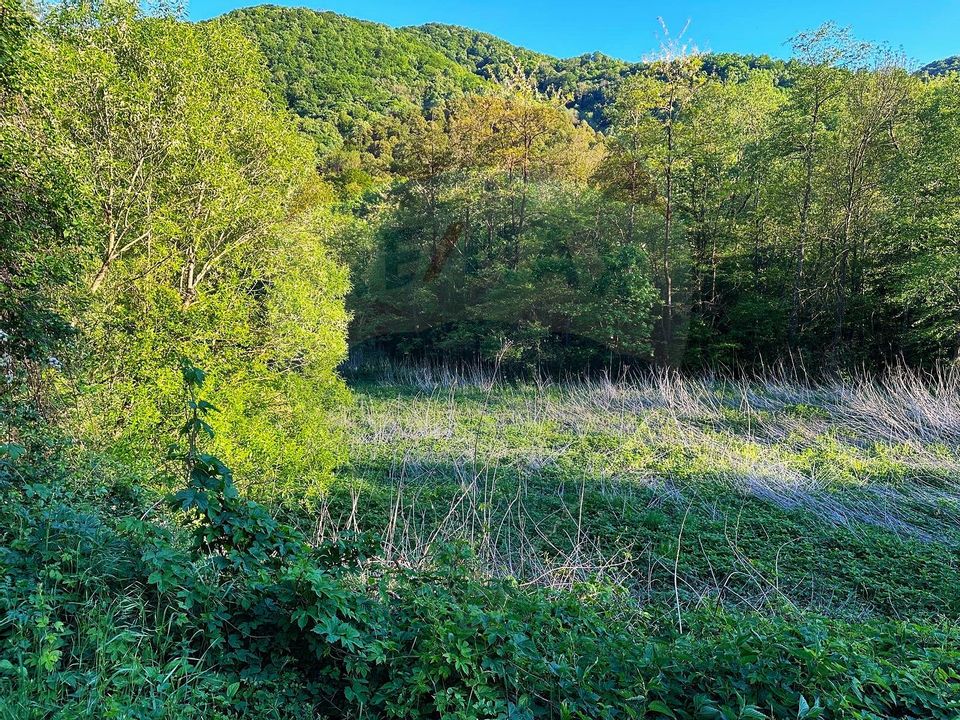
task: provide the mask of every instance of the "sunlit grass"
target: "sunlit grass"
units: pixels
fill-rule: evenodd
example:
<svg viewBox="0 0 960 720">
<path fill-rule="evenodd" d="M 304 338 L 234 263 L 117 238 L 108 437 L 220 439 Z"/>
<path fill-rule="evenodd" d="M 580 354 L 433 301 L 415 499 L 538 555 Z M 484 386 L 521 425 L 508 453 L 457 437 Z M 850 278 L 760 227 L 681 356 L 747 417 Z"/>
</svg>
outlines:
<svg viewBox="0 0 960 720">
<path fill-rule="evenodd" d="M 960 397 L 955 378 L 924 379 L 902 373 L 884 378 L 813 383 L 779 376 L 744 382 L 656 373 L 627 379 L 511 382 L 476 371 L 392 367 L 354 387 L 356 402 L 343 416 L 352 458 L 324 505 L 323 532 L 334 533 L 345 524 L 383 534 L 394 555 L 415 564 L 438 538 L 474 542 L 494 573 L 516 575 L 520 581 L 561 585 L 599 575 L 613 580 L 650 602 L 678 594 L 692 606 L 712 600 L 758 608 L 785 601 L 843 614 L 929 612 L 960 605 L 957 588 L 948 584 L 960 567 L 960 481 L 956 417 L 943 412 Z"/>
</svg>

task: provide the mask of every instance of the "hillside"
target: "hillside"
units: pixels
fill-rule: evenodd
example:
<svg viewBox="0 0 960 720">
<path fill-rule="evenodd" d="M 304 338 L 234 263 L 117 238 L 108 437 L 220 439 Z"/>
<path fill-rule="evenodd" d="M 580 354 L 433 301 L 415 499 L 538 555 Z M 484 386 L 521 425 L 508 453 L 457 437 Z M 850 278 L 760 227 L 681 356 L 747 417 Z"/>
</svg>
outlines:
<svg viewBox="0 0 960 720">
<path fill-rule="evenodd" d="M 404 28 L 404 31 L 422 38 L 453 61 L 483 77 L 500 81 L 511 76 L 518 68 L 534 81 L 542 93 L 560 93 L 581 117 L 597 127 L 606 126 L 607 120 L 602 109 L 611 102 L 614 90 L 625 77 L 635 73 L 643 67 L 643 63 L 631 63 L 609 57 L 601 53 L 590 53 L 567 59 L 560 59 L 514 45 L 492 35 L 457 26 L 438 24 L 427 24 L 423 26 Z"/>
<path fill-rule="evenodd" d="M 519 67 L 544 92 L 560 92 L 583 118 L 603 125 L 602 107 L 610 101 L 611 92 L 618 82 L 642 66 L 595 53 L 563 60 L 515 46 L 492 35 L 456 26 L 432 24 L 397 29 L 328 12 L 264 5 L 230 12 L 226 17 L 240 24 L 246 34 L 260 46 L 268 61 L 274 83 L 293 111 L 302 117 L 332 124 L 347 135 L 358 121 L 424 109 L 468 91 L 476 91 L 509 78 Z"/>
<path fill-rule="evenodd" d="M 922 67 L 919 72 L 922 74 L 926 74 L 934 77 L 944 75 L 953 72 L 960 72 L 960 55 L 955 55 L 939 60 L 930 63 Z"/>
<path fill-rule="evenodd" d="M 648 64 L 644 62 L 629 62 L 597 52 L 562 59 L 522 48 L 489 34 L 461 27 L 434 23 L 401 29 L 425 39 L 448 58 L 484 77 L 500 80 L 508 76 L 519 66 L 543 93 L 559 93 L 580 116 L 596 128 L 607 128 L 610 119 L 605 112 L 613 100 L 617 89 L 625 78 L 642 71 Z M 786 62 L 771 57 L 733 53 L 708 53 L 703 56 L 703 71 L 704 75 L 726 79 L 743 79 L 751 70 L 769 70 L 780 76 L 785 70 Z"/>
<path fill-rule="evenodd" d="M 456 63 L 414 33 L 399 31 L 380 24 L 357 20 L 329 12 L 265 5 L 231 12 L 226 17 L 239 24 L 246 34 L 255 40 L 266 57 L 274 85 L 294 112 L 307 120 L 306 129 L 333 144 L 337 143 L 336 132 L 355 138 L 369 131 L 369 124 L 379 118 L 419 112 L 449 97 L 481 89 L 484 83 L 476 74 Z"/>
<path fill-rule="evenodd" d="M 518 64 L 529 74 L 543 67 L 553 66 L 557 60 L 551 56 L 514 45 L 491 34 L 460 26 L 437 23 L 430 23 L 422 25 L 401 28 L 400 32 L 420 38 L 456 63 L 481 76 L 499 80 L 510 74 Z"/>
<path fill-rule="evenodd" d="M 558 94 L 581 118 L 600 130 L 610 125 L 606 111 L 622 81 L 646 67 L 643 62 L 628 62 L 597 52 L 562 59 L 517 46 L 490 34 L 459 26 L 434 23 L 398 29 L 329 12 L 264 5 L 234 11 L 224 16 L 240 24 L 246 34 L 258 44 L 265 55 L 275 84 L 294 113 L 321 124 L 305 123 L 308 130 L 327 138 L 332 126 L 348 137 L 362 132 L 363 121 L 425 109 L 466 92 L 482 90 L 512 77 L 519 68 L 543 94 Z M 768 69 L 781 73 L 785 63 L 768 57 L 723 53 L 704 56 L 704 74 L 725 78 L 743 77 L 749 70 Z"/>
</svg>

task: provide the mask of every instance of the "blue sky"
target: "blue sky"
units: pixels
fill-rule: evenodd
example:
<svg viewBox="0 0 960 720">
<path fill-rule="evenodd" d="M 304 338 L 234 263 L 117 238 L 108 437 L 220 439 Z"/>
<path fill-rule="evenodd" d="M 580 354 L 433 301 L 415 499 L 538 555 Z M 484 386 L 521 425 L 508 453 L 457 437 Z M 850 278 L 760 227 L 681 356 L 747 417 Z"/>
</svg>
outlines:
<svg viewBox="0 0 960 720">
<path fill-rule="evenodd" d="M 661 15 L 672 32 L 678 32 L 690 21 L 687 37 L 702 50 L 789 55 L 785 40 L 801 30 L 813 28 L 828 20 L 851 26 L 856 36 L 868 41 L 885 41 L 905 52 L 909 59 L 922 63 L 960 53 L 960 0 L 921 2 L 882 0 L 794 0 L 790 2 L 751 0 L 727 0 L 723 2 L 692 0 L 488 0 L 467 3 L 448 0 L 310 0 L 290 3 L 273 0 L 279 4 L 303 5 L 397 26 L 434 21 L 462 25 L 494 34 L 516 44 L 563 58 L 596 50 L 628 60 L 641 59 L 657 49 L 661 29 L 656 19 Z M 258 4 L 247 0 L 191 0 L 188 8 L 191 19 L 206 19 L 240 6 Z"/>
</svg>

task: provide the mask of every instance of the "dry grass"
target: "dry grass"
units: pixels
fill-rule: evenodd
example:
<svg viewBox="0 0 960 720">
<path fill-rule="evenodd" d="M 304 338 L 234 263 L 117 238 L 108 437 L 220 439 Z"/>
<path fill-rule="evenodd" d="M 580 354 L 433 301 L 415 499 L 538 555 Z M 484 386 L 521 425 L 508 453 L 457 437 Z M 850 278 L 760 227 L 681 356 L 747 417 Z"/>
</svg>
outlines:
<svg viewBox="0 0 960 720">
<path fill-rule="evenodd" d="M 423 565 L 438 543 L 468 542 L 487 571 L 557 588 L 602 577 L 647 597 L 657 577 L 670 576 L 686 605 L 730 600 L 753 607 L 779 606 L 800 594 L 803 579 L 780 577 L 779 562 L 789 559 L 790 547 L 774 548 L 773 566 L 762 571 L 741 546 L 737 519 L 724 520 L 726 552 L 732 564 L 694 578 L 676 570 L 685 563 L 679 551 L 710 554 L 694 534 L 681 540 L 682 525 L 673 528 L 671 546 L 638 548 L 626 540 L 632 528 L 598 531 L 583 519 L 585 498 L 600 496 L 607 507 L 630 507 L 634 514 L 667 507 L 707 512 L 717 493 L 771 504 L 786 512 L 802 512 L 828 526 L 879 528 L 896 536 L 929 543 L 952 544 L 960 537 L 960 377 L 952 371 L 923 376 L 899 369 L 877 378 L 834 379 L 818 384 L 780 372 L 755 380 L 686 377 L 663 370 L 624 378 L 539 379 L 515 384 L 479 367 L 463 371 L 425 366 L 386 366 L 358 389 L 356 406 L 345 415 L 354 467 L 349 511 L 324 505 L 319 514 L 317 537 L 329 537 L 347 530 L 373 530 L 384 539 L 384 554 L 392 563 Z M 364 510 L 371 493 L 389 493 L 389 511 L 376 518 Z"/>
</svg>

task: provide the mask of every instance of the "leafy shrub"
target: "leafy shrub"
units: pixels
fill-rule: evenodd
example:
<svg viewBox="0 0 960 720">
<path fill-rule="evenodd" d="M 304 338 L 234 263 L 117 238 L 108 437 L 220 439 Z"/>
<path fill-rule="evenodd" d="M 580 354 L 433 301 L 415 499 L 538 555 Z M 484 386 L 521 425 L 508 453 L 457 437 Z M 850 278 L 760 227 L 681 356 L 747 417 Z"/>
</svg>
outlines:
<svg viewBox="0 0 960 720">
<path fill-rule="evenodd" d="M 586 718 L 955 718 L 960 708 L 960 636 L 954 626 L 879 620 L 854 624 L 799 611 L 779 617 L 713 607 L 682 614 L 683 632 L 668 609 L 641 608 L 621 590 L 594 583 L 561 592 L 483 575 L 467 546 L 438 546 L 430 563 L 417 571 L 387 563 L 373 552 L 373 539 L 358 535 L 316 545 L 237 492 L 229 468 L 202 449 L 212 431 L 207 419 L 216 409 L 199 395 L 206 376 L 188 363 L 183 369 L 190 405 L 182 443 L 170 456 L 184 476 L 184 487 L 167 499 L 181 523 L 147 520 L 148 513 L 115 517 L 106 499 L 91 499 L 73 487 L 60 458 L 5 450 L 0 464 L 2 576 L 0 591 L 0 717 L 45 717 L 57 707 L 61 717 L 211 717 Z"/>
</svg>

